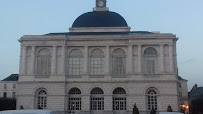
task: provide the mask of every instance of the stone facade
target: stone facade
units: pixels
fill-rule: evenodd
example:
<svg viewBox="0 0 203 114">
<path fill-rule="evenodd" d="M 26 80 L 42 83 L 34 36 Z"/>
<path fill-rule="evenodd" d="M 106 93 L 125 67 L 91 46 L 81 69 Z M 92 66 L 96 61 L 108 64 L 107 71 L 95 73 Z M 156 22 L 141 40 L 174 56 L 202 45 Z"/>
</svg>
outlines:
<svg viewBox="0 0 203 114">
<path fill-rule="evenodd" d="M 136 102 L 140 112 L 144 113 L 148 111 L 147 90 L 154 87 L 157 91 L 156 95 L 157 97 L 157 111 L 166 111 L 169 104 L 174 111 L 179 111 L 179 103 L 177 85 L 177 76 L 176 43 L 177 39 L 175 35 L 171 34 L 149 33 L 138 33 L 118 35 L 118 34 L 105 35 L 101 34 L 97 35 L 89 35 L 88 33 L 85 35 L 69 35 L 65 34 L 55 35 L 23 36 L 20 40 L 21 45 L 20 68 L 19 86 L 18 93 L 17 108 L 20 108 L 21 104 L 25 109 L 35 109 L 37 105 L 37 100 L 36 90 L 44 88 L 47 92 L 47 104 L 46 109 L 55 110 L 62 113 L 65 112 L 70 112 L 68 107 L 69 91 L 73 88 L 78 88 L 81 92 L 81 110 L 74 110 L 75 113 L 103 113 L 105 112 L 110 114 L 115 113 L 117 114 L 122 113 L 132 113 L 133 106 Z M 82 58 L 82 74 L 78 76 L 72 76 L 68 74 L 68 65 L 69 53 L 75 49 L 81 50 L 83 55 Z M 104 53 L 104 73 L 101 75 L 90 75 L 90 53 L 95 49 L 101 49 Z M 112 75 L 112 54 L 115 49 L 122 49 L 126 54 L 126 64 L 125 68 L 126 72 L 122 75 Z M 49 75 L 37 75 L 37 61 L 38 53 L 43 49 L 48 49 L 51 53 L 51 70 Z M 126 98 L 126 110 L 118 111 L 113 109 L 113 92 L 117 87 L 123 88 L 126 92 L 125 96 Z M 103 89 L 104 109 L 98 111 L 91 110 L 91 90 L 96 87 Z M 156 49 L 158 55 L 155 62 L 155 71 L 152 73 L 146 73 L 144 50 L 150 47 Z"/>
<path fill-rule="evenodd" d="M 20 69 L 19 84 L 17 104 L 17 108 L 22 106 L 26 109 L 46 109 L 55 110 L 60 113 L 95 114 L 132 114 L 133 105 L 136 104 L 141 114 L 145 114 L 154 108 L 158 111 L 166 111 L 168 106 L 170 105 L 174 111 L 179 111 L 178 79 L 177 74 L 176 43 L 177 39 L 175 35 L 171 34 L 165 34 L 142 31 L 137 31 L 131 32 L 124 18 L 115 12 L 110 12 L 106 6 L 106 0 L 96 0 L 96 8 L 91 12 L 85 13 L 77 18 L 67 33 L 52 33 L 44 35 L 25 35 L 19 40 L 21 44 Z"/>
</svg>

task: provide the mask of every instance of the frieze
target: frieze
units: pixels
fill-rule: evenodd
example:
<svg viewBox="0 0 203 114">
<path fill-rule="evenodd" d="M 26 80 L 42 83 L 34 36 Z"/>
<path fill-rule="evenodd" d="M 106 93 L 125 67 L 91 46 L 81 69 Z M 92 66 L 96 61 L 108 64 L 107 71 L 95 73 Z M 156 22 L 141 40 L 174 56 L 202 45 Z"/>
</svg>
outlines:
<svg viewBox="0 0 203 114">
<path fill-rule="evenodd" d="M 119 35 L 116 34 L 112 35 L 98 35 L 100 36 L 96 35 L 81 35 L 67 36 L 67 38 L 69 38 L 71 40 L 84 40 L 84 39 L 88 40 L 97 39 L 97 40 L 102 39 L 104 40 L 109 39 L 119 39 L 117 40 L 122 39 L 141 39 L 145 38 L 150 39 L 148 38 L 157 39 L 179 39 L 177 38 L 176 37 L 176 36 L 170 33 L 154 33 L 150 34 L 135 34 Z"/>
<path fill-rule="evenodd" d="M 73 41 L 67 42 L 67 45 L 70 46 L 107 46 L 105 45 L 114 46 L 118 46 L 116 45 L 124 46 L 129 44 L 129 41 L 127 40 L 123 40 L 115 41 L 112 40 L 108 41 Z"/>
<path fill-rule="evenodd" d="M 145 79 L 160 79 L 160 75 L 145 75 Z"/>
<path fill-rule="evenodd" d="M 69 46 L 119 46 L 134 45 L 158 45 L 163 44 L 163 45 L 167 44 L 171 44 L 174 43 L 170 40 L 153 40 L 155 39 L 149 40 L 150 39 L 146 40 L 144 39 L 142 40 L 117 40 L 101 41 L 95 41 L 97 40 L 91 41 L 68 41 L 67 44 Z"/>
<path fill-rule="evenodd" d="M 25 46 L 65 46 L 66 42 L 67 41 L 23 41 L 22 45 Z"/>
</svg>

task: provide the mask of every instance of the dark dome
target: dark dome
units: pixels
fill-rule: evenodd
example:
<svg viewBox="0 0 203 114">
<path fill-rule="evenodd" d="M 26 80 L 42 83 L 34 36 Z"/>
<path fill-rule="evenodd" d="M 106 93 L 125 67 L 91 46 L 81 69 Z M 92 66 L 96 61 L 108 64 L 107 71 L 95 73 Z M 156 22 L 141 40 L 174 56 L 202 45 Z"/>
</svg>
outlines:
<svg viewBox="0 0 203 114">
<path fill-rule="evenodd" d="M 88 12 L 81 15 L 75 20 L 72 26 L 73 27 L 126 27 L 128 26 L 125 20 L 122 16 L 117 13 L 108 11 L 95 11 L 91 12 Z"/>
</svg>

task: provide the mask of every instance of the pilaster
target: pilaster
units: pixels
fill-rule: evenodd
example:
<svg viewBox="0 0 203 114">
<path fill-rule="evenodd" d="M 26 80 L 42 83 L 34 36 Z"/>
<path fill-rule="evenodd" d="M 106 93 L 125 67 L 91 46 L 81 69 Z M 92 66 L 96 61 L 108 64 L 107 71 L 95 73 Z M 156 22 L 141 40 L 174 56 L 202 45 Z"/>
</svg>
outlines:
<svg viewBox="0 0 203 114">
<path fill-rule="evenodd" d="M 174 65 L 173 52 L 173 44 L 169 44 L 169 64 L 170 72 L 173 73 L 174 71 Z"/>
<path fill-rule="evenodd" d="M 66 46 L 62 46 L 62 55 L 61 53 L 62 57 L 61 60 L 62 58 L 61 69 L 61 73 L 64 74 L 65 74 L 65 65 L 66 61 L 65 63 L 66 59 L 65 60 L 66 56 Z"/>
<path fill-rule="evenodd" d="M 159 64 L 160 68 L 160 72 L 163 73 L 165 69 L 164 66 L 165 68 L 164 63 L 164 53 L 163 49 L 164 45 L 162 44 L 160 44 L 160 59 L 159 57 L 160 61 L 160 66 Z"/>
<path fill-rule="evenodd" d="M 82 62 L 84 62 L 83 66 L 83 70 L 84 74 L 86 74 L 87 76 L 88 72 L 88 59 L 89 55 L 88 48 L 90 47 L 86 46 L 85 45 L 84 53 L 85 51 L 84 56 L 84 61 Z"/>
<path fill-rule="evenodd" d="M 27 65 L 26 67 L 27 57 L 26 59 L 27 55 L 26 57 L 27 53 L 27 46 L 23 46 L 23 54 L 22 67 L 22 74 L 24 75 L 28 73 L 26 73 Z"/>
<path fill-rule="evenodd" d="M 31 59 L 31 75 L 34 75 L 35 73 L 35 52 L 36 46 L 32 46 Z"/>
<path fill-rule="evenodd" d="M 128 65 L 127 70 L 128 68 L 128 74 L 132 74 L 133 72 L 133 45 L 129 45 L 128 48 Z"/>
<path fill-rule="evenodd" d="M 81 101 L 83 101 L 81 105 L 82 105 L 81 110 L 84 111 L 90 111 L 90 95 L 83 95 L 81 99 Z"/>
<path fill-rule="evenodd" d="M 113 107 L 112 106 L 112 99 L 113 101 L 112 95 L 105 95 L 104 98 L 104 107 L 105 111 L 112 111 Z"/>
<path fill-rule="evenodd" d="M 106 56 L 105 61 L 106 59 L 105 64 L 105 74 L 110 74 L 110 46 L 106 46 L 106 54 L 105 58 Z"/>
<path fill-rule="evenodd" d="M 51 74 L 54 75 L 56 74 L 56 58 L 57 50 L 57 46 L 53 46 L 53 50 L 52 59 L 51 70 Z"/>
<path fill-rule="evenodd" d="M 137 45 L 138 47 L 138 73 L 142 73 L 142 45 Z"/>
</svg>

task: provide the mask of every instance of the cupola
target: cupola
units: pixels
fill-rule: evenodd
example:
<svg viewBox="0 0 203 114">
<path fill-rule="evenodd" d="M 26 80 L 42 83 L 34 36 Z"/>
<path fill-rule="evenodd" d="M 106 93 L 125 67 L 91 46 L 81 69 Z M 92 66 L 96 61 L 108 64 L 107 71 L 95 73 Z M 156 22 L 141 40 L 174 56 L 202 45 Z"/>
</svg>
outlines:
<svg viewBox="0 0 203 114">
<path fill-rule="evenodd" d="M 92 9 L 94 10 L 92 12 L 88 12 L 81 15 L 75 20 L 72 26 L 69 30 L 71 31 L 69 32 L 128 32 L 130 31 L 130 27 L 128 27 L 128 25 L 124 18 L 119 14 L 118 13 L 109 11 L 109 8 L 106 7 L 106 0 L 96 0 L 96 7 Z"/>
</svg>

